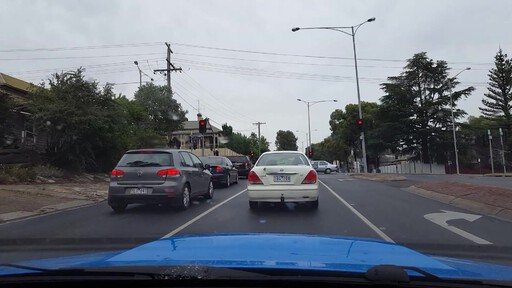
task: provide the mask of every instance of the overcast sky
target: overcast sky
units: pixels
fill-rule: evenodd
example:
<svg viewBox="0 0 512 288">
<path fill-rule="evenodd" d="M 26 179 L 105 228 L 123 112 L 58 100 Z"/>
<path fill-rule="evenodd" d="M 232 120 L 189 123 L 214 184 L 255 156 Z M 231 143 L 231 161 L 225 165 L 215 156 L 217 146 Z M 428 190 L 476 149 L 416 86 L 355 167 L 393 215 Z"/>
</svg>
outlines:
<svg viewBox="0 0 512 288">
<path fill-rule="evenodd" d="M 377 21 L 363 25 L 356 36 L 362 101 L 378 101 L 383 94 L 379 86 L 387 77 L 399 74 L 406 60 L 415 53 L 425 51 L 432 59 L 448 61 L 453 76 L 467 66 L 473 68 L 459 75 L 460 89 L 472 85 L 477 89 L 468 99 L 458 104 L 471 115 L 478 115 L 487 80 L 487 72 L 492 66 L 493 58 L 500 46 L 506 53 L 512 54 L 512 1 L 431 1 L 304 1 L 300 0 L 280 1 L 104 1 L 16 1 L 0 0 L 0 71 L 36 84 L 56 72 L 85 67 L 87 78 L 116 84 L 115 91 L 131 98 L 138 87 L 139 73 L 133 61 L 137 60 L 144 73 L 143 82 L 153 80 L 163 86 L 166 82 L 162 75 L 153 75 L 152 69 L 164 68 L 166 48 L 164 42 L 169 42 L 174 52 L 172 62 L 183 69 L 182 73 L 172 73 L 172 83 L 176 98 L 188 112 L 188 119 L 195 120 L 198 109 L 217 126 L 226 122 L 242 133 L 257 132 L 255 122 L 265 122 L 260 131 L 274 146 L 277 130 L 291 130 L 297 135 L 299 148 L 304 144 L 307 130 L 307 108 L 297 98 L 309 101 L 337 99 L 337 103 L 320 103 L 311 107 L 312 142 L 318 142 L 330 135 L 329 118 L 331 112 L 357 100 L 352 44 L 350 36 L 327 30 L 309 30 L 292 33 L 291 27 L 328 26 L 354 26 L 371 17 L 376 17 Z M 40 48 L 71 48 L 75 49 L 58 49 L 36 50 Z"/>
</svg>

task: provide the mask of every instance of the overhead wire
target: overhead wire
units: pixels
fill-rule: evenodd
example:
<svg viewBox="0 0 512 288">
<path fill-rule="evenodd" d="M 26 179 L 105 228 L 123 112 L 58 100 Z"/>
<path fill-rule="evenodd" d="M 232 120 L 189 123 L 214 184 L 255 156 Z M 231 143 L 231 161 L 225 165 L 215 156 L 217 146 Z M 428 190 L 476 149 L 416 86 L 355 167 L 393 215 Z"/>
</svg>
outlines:
<svg viewBox="0 0 512 288">
<path fill-rule="evenodd" d="M 207 102 L 203 102 L 204 105 L 211 109 L 211 112 L 208 113 L 213 113 L 224 118 L 230 119 L 236 121 L 236 122 L 240 122 L 251 123 L 242 119 L 231 116 L 229 113 L 221 112 L 222 114 L 217 113 L 218 108 L 213 107 Z M 178 85 L 176 86 L 175 84 L 173 88 L 181 90 L 182 93 L 186 92 L 188 94 L 195 98 L 199 99 L 195 93 L 191 91 L 180 83 L 180 82 L 175 81 L 173 83 Z"/>
<path fill-rule="evenodd" d="M 180 79 L 192 87 L 194 87 L 202 96 L 205 91 L 204 95 L 206 95 L 210 97 L 216 102 L 213 103 L 218 103 L 218 106 L 228 114 L 234 114 L 238 115 L 237 117 L 242 119 L 246 119 L 250 121 L 254 121 L 254 119 L 252 119 L 246 115 L 240 113 L 228 105 L 226 104 L 216 97 L 203 86 L 200 84 L 187 73 L 186 72 L 184 73 L 194 84 L 191 83 L 179 74 Z M 203 93 L 202 91 L 199 90 L 203 90 Z M 197 88 L 199 87 L 200 89 Z"/>
</svg>

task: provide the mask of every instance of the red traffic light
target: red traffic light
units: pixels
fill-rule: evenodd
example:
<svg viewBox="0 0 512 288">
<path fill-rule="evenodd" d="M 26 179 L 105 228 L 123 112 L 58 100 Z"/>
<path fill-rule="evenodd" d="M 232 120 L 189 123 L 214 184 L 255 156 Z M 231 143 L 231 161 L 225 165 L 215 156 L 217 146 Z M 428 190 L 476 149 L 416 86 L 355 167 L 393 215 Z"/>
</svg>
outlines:
<svg viewBox="0 0 512 288">
<path fill-rule="evenodd" d="M 358 125 L 363 125 L 363 120 L 362 119 L 358 119 L 357 122 Z"/>
<path fill-rule="evenodd" d="M 205 134 L 207 130 L 206 124 L 207 126 L 207 120 L 205 119 L 201 119 L 203 120 L 199 120 L 199 131 L 201 134 Z"/>
</svg>

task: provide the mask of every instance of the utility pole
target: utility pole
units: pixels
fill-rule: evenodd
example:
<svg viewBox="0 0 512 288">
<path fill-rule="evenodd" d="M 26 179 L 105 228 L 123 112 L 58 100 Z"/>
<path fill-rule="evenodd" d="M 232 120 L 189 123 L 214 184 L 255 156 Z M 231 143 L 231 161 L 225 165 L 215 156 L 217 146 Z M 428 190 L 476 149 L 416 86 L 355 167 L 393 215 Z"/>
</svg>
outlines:
<svg viewBox="0 0 512 288">
<path fill-rule="evenodd" d="M 488 129 L 489 145 L 490 154 L 490 158 L 491 164 L 492 174 L 494 174 L 494 166 L 493 159 L 492 142 L 492 137 L 490 129 Z"/>
<path fill-rule="evenodd" d="M 506 174 L 506 170 L 505 153 L 503 139 L 503 133 L 502 128 L 499 128 L 500 137 L 501 145 L 502 149 L 501 149 L 503 168 L 503 173 Z"/>
<path fill-rule="evenodd" d="M 258 123 L 253 123 L 253 125 L 257 125 L 258 127 L 258 158 L 261 154 L 261 143 L 260 145 L 261 141 L 260 130 L 260 126 L 266 124 L 265 122 L 256 122 Z"/>
<path fill-rule="evenodd" d="M 158 72 L 162 73 L 163 72 L 167 77 L 167 85 L 170 91 L 172 91 L 171 86 L 171 72 L 179 71 L 183 71 L 181 67 L 176 68 L 172 63 L 171 60 L 171 54 L 173 53 L 169 44 L 166 41 L 165 45 L 167 46 L 167 56 L 166 60 L 167 64 L 167 68 L 165 69 L 156 69 L 155 68 L 154 73 Z"/>
</svg>

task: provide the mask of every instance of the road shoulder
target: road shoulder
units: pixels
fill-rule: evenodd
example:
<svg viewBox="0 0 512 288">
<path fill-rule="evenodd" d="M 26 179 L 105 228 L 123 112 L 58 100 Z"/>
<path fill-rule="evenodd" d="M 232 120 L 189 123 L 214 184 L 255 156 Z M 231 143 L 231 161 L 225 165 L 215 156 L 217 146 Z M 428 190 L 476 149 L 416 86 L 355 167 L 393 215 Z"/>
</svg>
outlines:
<svg viewBox="0 0 512 288">
<path fill-rule="evenodd" d="M 453 182 L 436 182 L 432 183 L 423 183 L 414 185 L 406 188 L 402 188 L 402 190 L 430 199 L 461 208 L 477 213 L 490 216 L 507 221 L 512 222 L 512 190 L 496 187 L 469 184 Z"/>
</svg>

